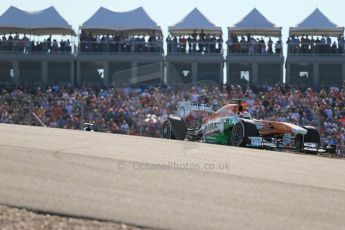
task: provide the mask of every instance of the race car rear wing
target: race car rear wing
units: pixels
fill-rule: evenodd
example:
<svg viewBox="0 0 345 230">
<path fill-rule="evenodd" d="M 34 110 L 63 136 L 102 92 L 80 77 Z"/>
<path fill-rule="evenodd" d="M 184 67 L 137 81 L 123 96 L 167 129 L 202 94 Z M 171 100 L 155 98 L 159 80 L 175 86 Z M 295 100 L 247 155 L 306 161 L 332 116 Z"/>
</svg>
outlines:
<svg viewBox="0 0 345 230">
<path fill-rule="evenodd" d="M 178 102 L 177 107 L 177 115 L 181 117 L 182 118 L 186 117 L 187 115 L 193 111 L 204 111 L 210 113 L 214 112 L 214 111 L 213 107 L 212 107 L 207 104 L 203 104 L 195 102 L 188 101 L 184 101 L 182 102 Z"/>
</svg>

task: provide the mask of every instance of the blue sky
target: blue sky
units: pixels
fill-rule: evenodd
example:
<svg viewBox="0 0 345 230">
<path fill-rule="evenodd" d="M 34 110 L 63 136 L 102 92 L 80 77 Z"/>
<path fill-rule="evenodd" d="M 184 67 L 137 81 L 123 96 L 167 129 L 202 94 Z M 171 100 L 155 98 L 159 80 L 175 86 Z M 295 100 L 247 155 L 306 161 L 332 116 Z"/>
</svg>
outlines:
<svg viewBox="0 0 345 230">
<path fill-rule="evenodd" d="M 162 28 L 165 34 L 168 26 L 173 25 L 181 19 L 195 7 L 197 7 L 215 24 L 221 26 L 226 35 L 226 27 L 234 24 L 240 20 L 255 7 L 271 21 L 277 25 L 283 27 L 283 40 L 286 41 L 288 27 L 292 26 L 300 22 L 307 16 L 317 7 L 333 21 L 340 26 L 345 26 L 344 0 L 289 0 L 285 1 L 277 0 L 184 0 L 54 0 L 1 0 L 0 9 L 0 15 L 11 5 L 27 10 L 34 11 L 43 9 L 53 5 L 68 22 L 72 25 L 75 30 L 85 21 L 101 6 L 108 8 L 115 11 L 124 11 L 131 10 L 142 5 L 149 14 Z"/>
</svg>

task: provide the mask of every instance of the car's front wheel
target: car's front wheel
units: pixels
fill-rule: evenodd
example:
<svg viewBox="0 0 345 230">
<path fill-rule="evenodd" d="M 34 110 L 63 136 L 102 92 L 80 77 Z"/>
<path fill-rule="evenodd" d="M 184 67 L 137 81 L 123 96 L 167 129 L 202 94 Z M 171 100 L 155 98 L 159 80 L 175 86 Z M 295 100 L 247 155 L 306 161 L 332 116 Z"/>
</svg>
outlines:
<svg viewBox="0 0 345 230">
<path fill-rule="evenodd" d="M 234 146 L 242 147 L 246 145 L 245 132 L 245 128 L 243 122 L 238 122 L 233 126 L 229 140 L 229 145 Z"/>
</svg>

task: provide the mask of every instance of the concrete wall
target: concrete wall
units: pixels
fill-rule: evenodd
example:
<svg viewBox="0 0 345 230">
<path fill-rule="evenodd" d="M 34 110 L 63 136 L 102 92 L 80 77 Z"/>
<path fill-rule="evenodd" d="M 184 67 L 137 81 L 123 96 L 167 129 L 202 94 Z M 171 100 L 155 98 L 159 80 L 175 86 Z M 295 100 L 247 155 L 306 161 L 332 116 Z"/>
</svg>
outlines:
<svg viewBox="0 0 345 230">
<path fill-rule="evenodd" d="M 70 75 L 73 74 L 74 75 L 73 71 L 74 67 L 74 63 L 72 62 L 48 62 L 47 71 L 47 83 L 50 84 L 70 84 L 74 83 L 74 78 Z"/>
<path fill-rule="evenodd" d="M 217 63 L 198 63 L 198 81 L 211 80 L 218 83 L 222 83 L 223 79 L 223 64 Z"/>
<path fill-rule="evenodd" d="M 13 63 L 8 61 L 9 62 L 0 62 L 0 84 L 10 84 L 15 82 L 14 75 L 13 75 L 14 73 L 13 72 L 11 77 L 11 69 L 13 69 Z"/>
<path fill-rule="evenodd" d="M 198 56 L 182 55 L 167 56 L 157 55 L 149 55 L 145 56 L 135 55 L 82 55 L 75 57 L 71 55 L 0 55 L 0 82 L 9 83 L 43 84 L 68 83 L 92 83 L 110 85 L 114 80 L 113 78 L 116 73 L 122 72 L 126 72 L 125 80 L 138 77 L 137 81 L 147 81 L 147 79 L 153 79 L 152 83 L 162 82 L 161 78 L 166 77 L 165 82 L 173 81 L 176 82 L 181 80 L 185 83 L 207 80 L 211 80 L 219 83 L 223 83 L 223 68 L 225 62 L 227 66 L 227 83 L 232 84 L 248 84 L 240 79 L 240 71 L 249 71 L 250 75 L 250 82 L 256 84 L 274 84 L 282 81 L 283 71 L 283 58 L 274 56 L 242 56 L 228 57 L 224 60 L 223 55 L 214 56 L 202 55 Z M 288 56 L 286 63 L 286 71 L 287 83 L 314 85 L 323 85 L 338 84 L 345 80 L 345 56 L 300 56 L 292 57 Z M 303 79 L 298 75 L 303 71 L 308 72 L 308 78 Z M 104 71 L 102 79 L 97 69 L 101 69 Z"/>
<path fill-rule="evenodd" d="M 18 66 L 19 70 L 18 79 L 18 83 L 22 84 L 33 85 L 43 84 L 42 75 L 42 66 L 43 66 L 42 62 L 37 62 L 21 61 L 23 62 L 19 62 Z"/>
<path fill-rule="evenodd" d="M 227 84 L 237 84 L 241 85 L 248 84 L 244 79 L 241 79 L 241 71 L 249 71 L 249 73 L 250 81 L 252 82 L 253 77 L 253 73 L 252 64 L 250 63 L 231 63 L 227 65 Z"/>
<path fill-rule="evenodd" d="M 319 67 L 319 84 L 322 85 L 337 85 L 341 84 L 343 79 L 342 80 L 343 72 L 343 68 L 342 64 L 320 64 Z"/>
<path fill-rule="evenodd" d="M 193 76 L 192 63 L 169 63 L 167 72 L 168 78 L 168 83 L 179 83 L 180 79 L 183 83 L 192 83 L 193 81 Z"/>
<path fill-rule="evenodd" d="M 104 67 L 102 62 L 79 62 L 78 65 L 78 70 L 79 72 L 77 80 L 78 84 L 90 83 L 91 84 L 101 84 L 103 83 L 103 79 L 98 71 L 98 69 L 103 69 Z"/>
<path fill-rule="evenodd" d="M 315 80 L 314 66 L 310 63 L 303 63 L 299 64 L 290 64 L 290 84 L 305 85 L 312 85 Z M 306 72 L 308 73 L 308 77 L 301 77 L 300 74 L 302 72 Z"/>
<path fill-rule="evenodd" d="M 258 72 L 257 83 L 262 84 L 270 84 L 283 83 L 283 73 L 282 64 L 258 64 Z"/>
<path fill-rule="evenodd" d="M 110 62 L 109 65 L 109 83 L 112 85 L 116 86 L 116 81 L 119 85 L 122 82 L 127 82 L 127 79 L 131 77 L 131 73 L 132 63 L 130 62 Z"/>
</svg>

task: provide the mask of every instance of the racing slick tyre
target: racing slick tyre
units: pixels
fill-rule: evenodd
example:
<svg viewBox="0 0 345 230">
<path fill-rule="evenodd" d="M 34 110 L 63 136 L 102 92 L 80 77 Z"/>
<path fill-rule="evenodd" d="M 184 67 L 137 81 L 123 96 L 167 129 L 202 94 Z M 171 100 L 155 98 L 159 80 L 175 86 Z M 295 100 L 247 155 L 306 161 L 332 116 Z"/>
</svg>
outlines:
<svg viewBox="0 0 345 230">
<path fill-rule="evenodd" d="M 244 119 L 242 122 L 244 123 L 245 131 L 246 136 L 248 141 L 249 141 L 249 138 L 247 137 L 254 137 L 259 136 L 259 133 L 255 123 L 251 120 Z"/>
<path fill-rule="evenodd" d="M 162 128 L 162 137 L 166 139 L 170 139 L 185 140 L 186 135 L 187 131 L 187 127 L 183 119 L 182 119 L 178 117 L 171 116 L 163 123 Z"/>
<path fill-rule="evenodd" d="M 255 123 L 245 120 L 239 121 L 241 122 L 236 123 L 232 129 L 231 134 L 229 140 L 229 145 L 233 146 L 244 147 L 245 147 L 248 142 L 249 144 L 249 138 L 247 137 L 254 136 L 258 136 L 258 131 L 256 127 Z"/>
<path fill-rule="evenodd" d="M 242 147 L 245 146 L 246 142 L 245 137 L 245 129 L 244 125 L 242 121 L 238 122 L 232 127 L 231 134 L 229 140 L 229 145 L 234 146 Z"/>
<path fill-rule="evenodd" d="M 321 140 L 319 132 L 315 127 L 311 126 L 303 126 L 302 128 L 306 129 L 307 130 L 307 134 L 304 137 L 304 142 L 309 142 L 316 143 L 320 145 Z"/>
<path fill-rule="evenodd" d="M 163 122 L 162 129 L 162 138 L 167 139 L 175 139 L 175 137 L 172 131 L 171 122 L 168 120 L 167 120 Z"/>
</svg>

